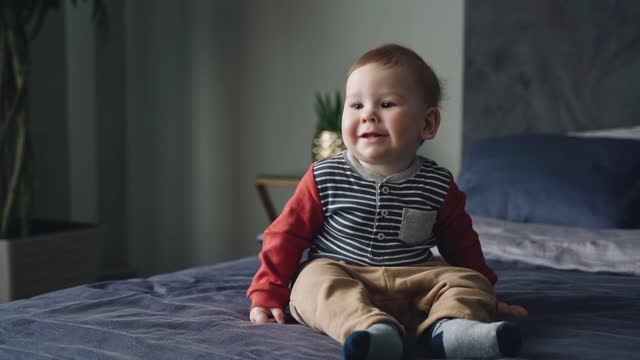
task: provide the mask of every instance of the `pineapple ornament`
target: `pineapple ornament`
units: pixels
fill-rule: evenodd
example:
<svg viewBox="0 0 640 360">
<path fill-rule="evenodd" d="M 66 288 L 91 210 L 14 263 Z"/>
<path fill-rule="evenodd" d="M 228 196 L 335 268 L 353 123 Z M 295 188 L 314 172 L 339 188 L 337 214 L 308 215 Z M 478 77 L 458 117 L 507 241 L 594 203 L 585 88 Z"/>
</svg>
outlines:
<svg viewBox="0 0 640 360">
<path fill-rule="evenodd" d="M 346 148 L 342 140 L 341 131 L 341 122 L 343 106 L 341 93 L 337 91 L 332 102 L 331 96 L 328 94 L 324 95 L 316 94 L 316 100 L 315 109 L 318 119 L 318 123 L 312 146 L 312 161 L 316 161 L 330 157 L 345 150 Z"/>
</svg>

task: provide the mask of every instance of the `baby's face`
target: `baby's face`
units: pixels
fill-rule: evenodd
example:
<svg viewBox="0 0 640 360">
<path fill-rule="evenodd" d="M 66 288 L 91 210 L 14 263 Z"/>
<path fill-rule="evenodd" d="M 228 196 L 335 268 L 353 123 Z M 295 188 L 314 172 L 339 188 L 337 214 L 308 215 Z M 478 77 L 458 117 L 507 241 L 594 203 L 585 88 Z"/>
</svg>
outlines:
<svg viewBox="0 0 640 360">
<path fill-rule="evenodd" d="M 413 160 L 422 138 L 427 107 L 423 100 L 422 93 L 407 71 L 399 66 L 386 67 L 373 63 L 361 67 L 352 72 L 347 80 L 345 102 L 342 120 L 342 134 L 345 145 L 364 166 L 382 175 L 389 175 L 406 169 Z"/>
</svg>

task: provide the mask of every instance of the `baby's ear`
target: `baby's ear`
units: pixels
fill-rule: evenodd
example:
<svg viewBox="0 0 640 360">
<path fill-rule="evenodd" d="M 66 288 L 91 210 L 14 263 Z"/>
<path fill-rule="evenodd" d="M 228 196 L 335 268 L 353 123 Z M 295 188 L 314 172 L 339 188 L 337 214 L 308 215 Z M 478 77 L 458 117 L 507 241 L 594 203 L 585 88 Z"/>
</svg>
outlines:
<svg viewBox="0 0 640 360">
<path fill-rule="evenodd" d="M 423 124 L 421 134 L 421 140 L 429 140 L 434 138 L 438 130 L 440 122 L 440 112 L 438 108 L 434 107 L 430 107 L 425 110 L 425 112 L 423 120 Z"/>
</svg>

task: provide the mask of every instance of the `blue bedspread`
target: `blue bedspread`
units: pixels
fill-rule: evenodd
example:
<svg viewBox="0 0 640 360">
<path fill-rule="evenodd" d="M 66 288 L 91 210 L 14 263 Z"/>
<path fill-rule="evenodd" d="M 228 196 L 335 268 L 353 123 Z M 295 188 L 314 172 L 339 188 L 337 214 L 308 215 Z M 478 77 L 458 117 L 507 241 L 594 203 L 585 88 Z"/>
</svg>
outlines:
<svg viewBox="0 0 640 360">
<path fill-rule="evenodd" d="M 230 262 L 142 279 L 98 283 L 54 292 L 30 299 L 0 305 L 0 359 L 303 359 L 340 359 L 341 346 L 328 337 L 298 324 L 275 325 L 255 325 L 248 321 L 249 302 L 245 299 L 245 291 L 258 265 L 257 258 L 251 257 Z M 562 359 L 627 359 L 640 357 L 640 276 L 621 275 L 559 270 L 516 263 L 490 261 L 500 277 L 498 292 L 502 299 L 528 307 L 529 318 L 519 320 L 525 340 L 521 358 Z M 413 358 L 415 350 L 409 345 Z"/>
</svg>

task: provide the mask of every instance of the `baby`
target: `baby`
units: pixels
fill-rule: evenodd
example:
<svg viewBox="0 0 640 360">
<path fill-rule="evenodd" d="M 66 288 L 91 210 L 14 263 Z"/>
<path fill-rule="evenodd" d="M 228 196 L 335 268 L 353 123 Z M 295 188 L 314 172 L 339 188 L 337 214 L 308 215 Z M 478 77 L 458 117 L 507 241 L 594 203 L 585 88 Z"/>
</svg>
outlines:
<svg viewBox="0 0 640 360">
<path fill-rule="evenodd" d="M 497 311 L 512 316 L 524 316 L 528 312 L 524 308 L 497 301 L 493 286 L 498 278 L 486 263 L 469 215 L 464 210 L 465 196 L 457 187 L 450 172 L 416 153 L 422 142 L 435 138 L 440 122 L 439 105 L 441 94 L 439 81 L 432 69 L 414 51 L 392 43 L 373 49 L 361 56 L 352 66 L 347 75 L 345 103 L 342 120 L 342 135 L 347 151 L 311 165 L 279 217 L 265 230 L 259 268 L 247 293 L 252 303 L 250 318 L 255 323 L 284 323 L 284 308 L 289 305 L 291 314 L 297 321 L 327 334 L 343 344 L 344 359 L 401 359 L 404 351 L 402 338 L 408 330 L 415 330 L 420 344 L 433 357 L 480 357 L 513 356 L 520 352 L 521 340 L 518 327 L 510 321 L 494 322 Z M 445 261 L 434 259 L 430 248 L 437 246 Z M 309 248 L 308 261 L 300 264 L 302 253 Z"/>
</svg>

